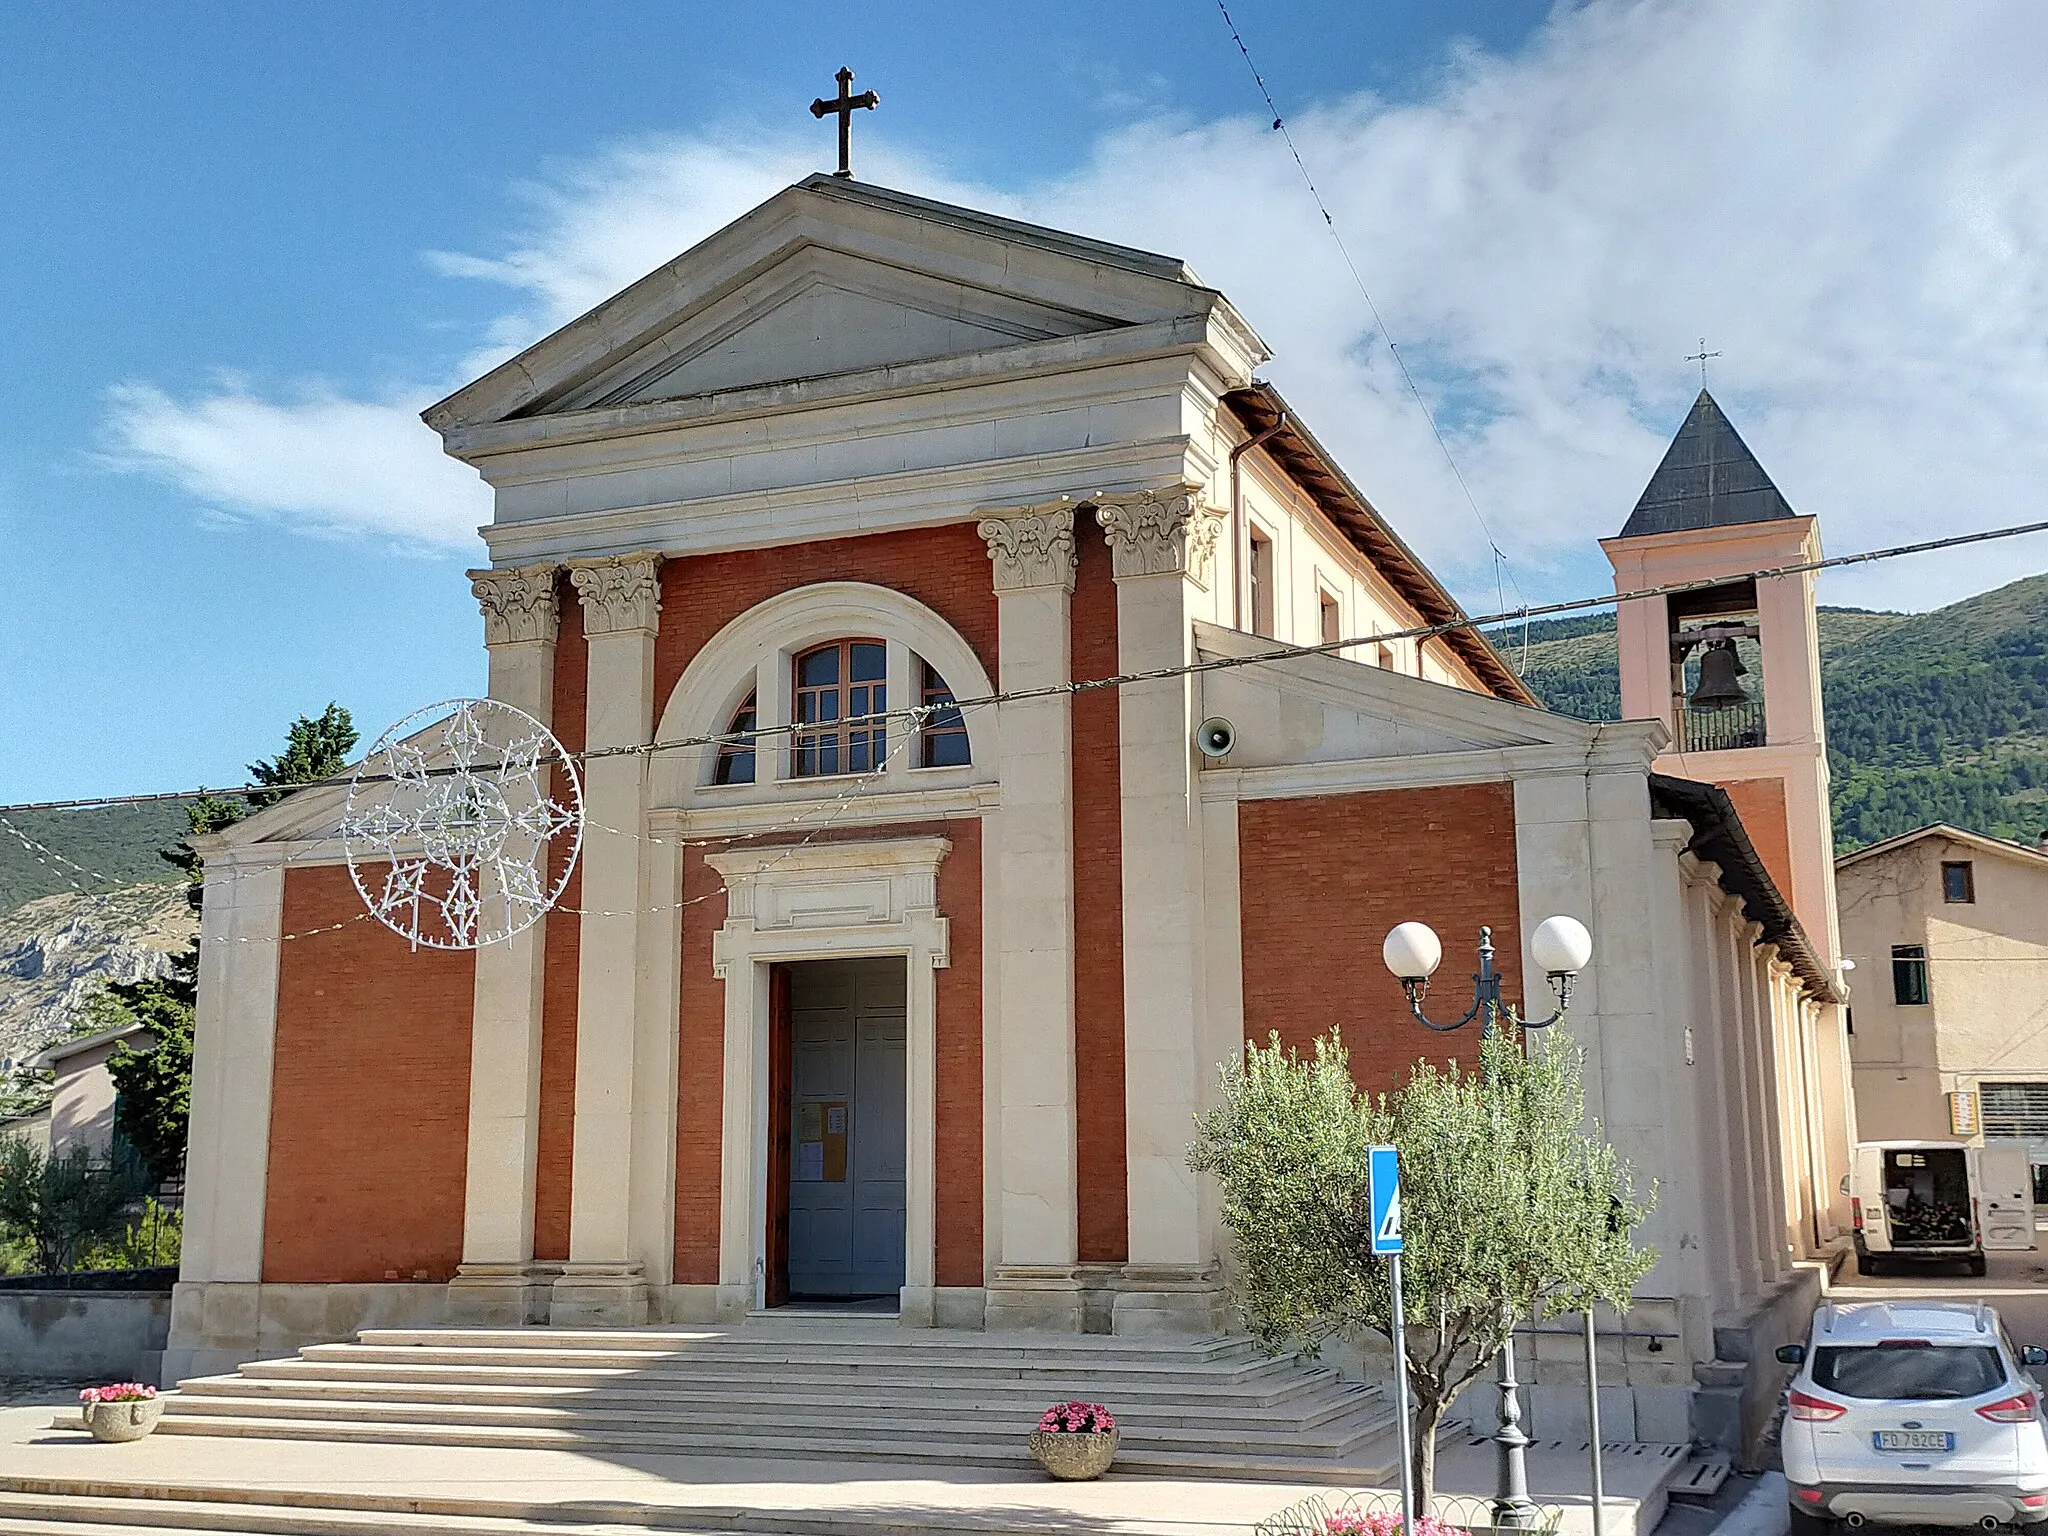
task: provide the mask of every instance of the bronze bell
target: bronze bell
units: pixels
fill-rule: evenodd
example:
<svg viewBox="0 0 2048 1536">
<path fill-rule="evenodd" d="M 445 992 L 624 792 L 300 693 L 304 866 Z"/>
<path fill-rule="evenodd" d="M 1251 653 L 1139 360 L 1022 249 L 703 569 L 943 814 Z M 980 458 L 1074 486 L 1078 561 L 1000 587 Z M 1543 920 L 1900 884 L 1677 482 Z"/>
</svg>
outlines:
<svg viewBox="0 0 2048 1536">
<path fill-rule="evenodd" d="M 1698 684 L 1687 702 L 1693 711 L 1711 711 L 1746 705 L 1750 700 L 1736 679 L 1747 672 L 1738 655 L 1731 639 L 1714 639 L 1706 642 L 1701 653 Z"/>
</svg>

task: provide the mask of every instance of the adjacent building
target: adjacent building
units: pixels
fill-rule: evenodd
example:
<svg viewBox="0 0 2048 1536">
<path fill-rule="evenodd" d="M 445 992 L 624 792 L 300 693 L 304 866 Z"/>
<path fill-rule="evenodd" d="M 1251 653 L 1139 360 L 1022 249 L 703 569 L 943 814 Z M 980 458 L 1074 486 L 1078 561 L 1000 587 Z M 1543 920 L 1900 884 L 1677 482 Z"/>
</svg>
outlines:
<svg viewBox="0 0 2048 1536">
<path fill-rule="evenodd" d="M 2048 1141 L 2048 851 L 1937 824 L 1862 848 L 1836 861 L 1844 952 L 1855 964 L 1851 1043 L 1859 1121 L 1865 1139 L 1951 1139 L 2025 1143 L 2036 1166 L 2037 1201 L 2047 1197 Z"/>
</svg>

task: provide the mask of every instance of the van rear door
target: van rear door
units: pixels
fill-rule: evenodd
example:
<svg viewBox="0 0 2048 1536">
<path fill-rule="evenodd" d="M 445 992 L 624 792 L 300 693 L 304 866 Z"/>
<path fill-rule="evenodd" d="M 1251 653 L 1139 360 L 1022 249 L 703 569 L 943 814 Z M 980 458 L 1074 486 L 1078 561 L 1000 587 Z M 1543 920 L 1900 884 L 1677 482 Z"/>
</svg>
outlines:
<svg viewBox="0 0 2048 1536">
<path fill-rule="evenodd" d="M 2027 1146 L 1990 1144 L 1977 1153 L 1978 1195 L 1983 1246 L 1988 1250 L 2005 1251 L 2032 1250 L 2036 1245 L 2031 1173 Z"/>
<path fill-rule="evenodd" d="M 1874 1253 L 1890 1252 L 1892 1246 L 1885 1212 L 1883 1154 L 1880 1147 L 1860 1145 L 1855 1149 L 1851 1190 L 1854 1218 L 1863 1236 L 1866 1251 Z"/>
</svg>

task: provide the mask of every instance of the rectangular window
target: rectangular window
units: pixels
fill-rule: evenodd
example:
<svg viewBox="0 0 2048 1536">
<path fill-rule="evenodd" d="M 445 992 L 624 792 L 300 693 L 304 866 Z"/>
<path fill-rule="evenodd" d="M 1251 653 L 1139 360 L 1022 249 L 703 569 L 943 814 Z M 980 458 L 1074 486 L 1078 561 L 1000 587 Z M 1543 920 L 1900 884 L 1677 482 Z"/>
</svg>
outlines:
<svg viewBox="0 0 2048 1536">
<path fill-rule="evenodd" d="M 1377 659 L 1377 665 L 1382 669 L 1392 671 L 1396 665 L 1394 651 L 1390 645 L 1382 643 L 1376 647 Z"/>
<path fill-rule="evenodd" d="M 1341 620 L 1338 598 L 1327 592 L 1321 592 L 1319 597 L 1320 635 L 1322 643 L 1333 644 L 1342 639 Z"/>
<path fill-rule="evenodd" d="M 1927 1005 L 1930 1001 L 1928 965 L 1924 945 L 1894 945 L 1891 950 L 1895 1003 L 1902 1005 Z"/>
<path fill-rule="evenodd" d="M 1249 532 L 1249 592 L 1251 607 L 1250 617 L 1253 633 L 1266 638 L 1274 637 L 1273 553 L 1271 540 L 1254 528 Z"/>
<path fill-rule="evenodd" d="M 1968 861 L 1953 862 L 1944 862 L 1941 866 L 1944 900 L 1948 903 L 1975 903 L 1973 864 Z"/>
<path fill-rule="evenodd" d="M 795 732 L 792 742 L 792 776 L 804 777 L 878 771 L 885 765 L 886 747 L 885 645 L 877 640 L 838 641 L 803 654 L 795 661 Z"/>
</svg>

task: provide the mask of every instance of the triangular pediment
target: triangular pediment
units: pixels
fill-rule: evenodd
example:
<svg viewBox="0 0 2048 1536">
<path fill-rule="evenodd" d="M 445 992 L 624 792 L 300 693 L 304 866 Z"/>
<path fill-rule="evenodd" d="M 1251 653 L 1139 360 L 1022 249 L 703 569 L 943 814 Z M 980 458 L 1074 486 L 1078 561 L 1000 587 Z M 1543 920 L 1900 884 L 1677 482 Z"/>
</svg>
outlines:
<svg viewBox="0 0 2048 1536">
<path fill-rule="evenodd" d="M 671 328 L 613 364 L 589 384 L 551 403 L 557 410 L 638 404 L 944 358 L 1113 327 L 1118 321 L 882 264 L 828 248 L 811 245 L 787 257 L 714 304 L 681 314 Z"/>
<path fill-rule="evenodd" d="M 1710 393 L 1703 388 L 1619 535 L 1626 538 L 1794 518 L 1795 513 Z"/>
<path fill-rule="evenodd" d="M 427 423 L 445 434 L 524 418 L 636 407 L 813 379 L 862 377 L 907 365 L 1030 349 L 1092 335 L 1217 319 L 1254 363 L 1266 351 L 1218 292 L 1206 287 L 1178 260 L 861 184 L 814 176 L 783 192 L 426 412 Z"/>
</svg>

